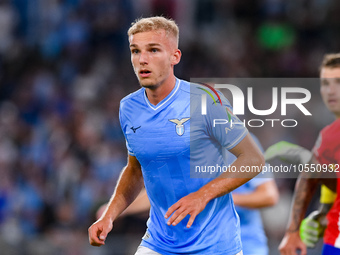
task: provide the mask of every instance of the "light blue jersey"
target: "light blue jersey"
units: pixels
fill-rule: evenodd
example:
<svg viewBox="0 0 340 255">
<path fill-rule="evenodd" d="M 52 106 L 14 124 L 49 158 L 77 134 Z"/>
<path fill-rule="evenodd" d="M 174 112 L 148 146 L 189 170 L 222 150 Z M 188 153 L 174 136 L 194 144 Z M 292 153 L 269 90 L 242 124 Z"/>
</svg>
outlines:
<svg viewBox="0 0 340 255">
<path fill-rule="evenodd" d="M 264 231 L 261 217 L 260 210 L 256 209 L 249 209 L 244 207 L 236 206 L 236 210 L 238 214 L 240 219 L 241 231 L 241 237 L 243 248 L 243 255 L 267 255 L 268 253 L 267 238 Z M 244 194 L 253 192 L 257 187 L 264 183 L 272 180 L 272 174 L 268 173 L 262 173 L 241 186 L 233 191 L 232 193 Z M 253 139 L 261 150 L 263 153 L 263 149 L 257 138 L 251 133 Z M 231 164 L 235 160 L 235 156 L 229 153 L 229 158 L 228 156 L 227 162 Z"/>
<path fill-rule="evenodd" d="M 192 178 L 190 174 L 190 166 L 203 165 L 224 164 L 221 154 L 223 147 L 231 149 L 246 136 L 247 131 L 241 124 L 231 129 L 226 129 L 227 125 L 212 126 L 212 120 L 216 113 L 220 119 L 222 114 L 227 117 L 226 108 L 230 106 L 227 100 L 223 99 L 223 106 L 214 103 L 209 96 L 207 101 L 208 115 L 201 115 L 201 95 L 207 93 L 194 85 L 182 80 L 177 80 L 174 88 L 170 94 L 155 106 L 150 103 L 143 88 L 127 96 L 121 101 L 120 110 L 120 120 L 122 129 L 126 139 L 129 154 L 136 157 L 141 164 L 145 187 L 151 204 L 150 215 L 147 224 L 147 230 L 141 244 L 161 254 L 196 254 L 215 255 L 219 254 L 234 255 L 241 251 L 241 246 L 239 222 L 230 194 L 211 200 L 206 207 L 196 218 L 192 226 L 187 228 L 188 216 L 175 226 L 168 226 L 164 216 L 170 206 L 186 195 L 196 191 L 211 180 L 211 178 Z M 192 114 L 198 114 L 193 119 Z"/>
</svg>

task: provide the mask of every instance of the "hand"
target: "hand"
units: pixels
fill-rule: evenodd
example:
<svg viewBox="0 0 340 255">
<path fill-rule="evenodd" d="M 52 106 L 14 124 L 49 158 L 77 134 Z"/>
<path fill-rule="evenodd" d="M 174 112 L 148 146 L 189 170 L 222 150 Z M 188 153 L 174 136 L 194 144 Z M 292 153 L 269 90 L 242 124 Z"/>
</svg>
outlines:
<svg viewBox="0 0 340 255">
<path fill-rule="evenodd" d="M 105 244 L 105 241 L 108 234 L 112 229 L 113 228 L 113 224 L 112 220 L 103 218 L 101 218 L 90 226 L 89 230 L 88 228 L 89 240 L 90 244 L 94 246 L 100 246 Z"/>
<path fill-rule="evenodd" d="M 314 248 L 320 237 L 322 237 L 327 224 L 323 224 L 325 223 L 325 215 L 321 215 L 319 211 L 313 211 L 309 216 L 302 221 L 300 228 L 300 236 L 302 240 L 306 245 L 309 248 Z"/>
<path fill-rule="evenodd" d="M 305 164 L 309 162 L 312 156 L 312 153 L 308 150 L 302 147 L 295 144 L 284 141 L 281 141 L 269 147 L 264 154 L 266 162 L 267 161 L 277 158 L 283 161 L 294 164 Z"/>
<path fill-rule="evenodd" d="M 302 241 L 300 238 L 299 231 L 295 231 L 297 232 L 286 233 L 284 237 L 279 246 L 279 250 L 281 255 L 298 255 L 297 250 L 299 250 L 301 251 L 300 255 L 307 255 L 307 250 L 306 246 Z"/>
<path fill-rule="evenodd" d="M 187 228 L 191 227 L 196 217 L 199 213 L 203 211 L 207 203 L 207 202 L 204 197 L 197 192 L 194 192 L 182 198 L 170 207 L 166 213 L 165 216 L 166 220 L 171 214 L 173 214 L 169 220 L 168 220 L 167 224 L 175 226 L 180 222 L 188 215 L 190 215 L 190 218 L 187 224 Z"/>
</svg>

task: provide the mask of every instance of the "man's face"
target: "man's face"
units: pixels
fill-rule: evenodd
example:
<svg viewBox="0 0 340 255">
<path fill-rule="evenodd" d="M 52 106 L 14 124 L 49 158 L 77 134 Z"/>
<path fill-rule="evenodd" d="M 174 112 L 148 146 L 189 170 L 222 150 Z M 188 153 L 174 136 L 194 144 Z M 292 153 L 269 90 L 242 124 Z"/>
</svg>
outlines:
<svg viewBox="0 0 340 255">
<path fill-rule="evenodd" d="M 322 98 L 325 104 L 330 111 L 335 114 L 337 118 L 340 118 L 340 67 L 335 67 L 337 68 L 322 68 L 320 75 L 321 81 L 321 85 L 320 90 Z"/>
<path fill-rule="evenodd" d="M 149 88 L 156 88 L 169 78 L 172 73 L 173 75 L 173 66 L 179 62 L 180 58 L 180 52 L 176 46 L 175 39 L 167 37 L 165 30 L 158 30 L 154 31 L 142 32 L 129 36 L 131 55 L 131 61 L 136 75 L 139 81 L 141 86 Z"/>
</svg>

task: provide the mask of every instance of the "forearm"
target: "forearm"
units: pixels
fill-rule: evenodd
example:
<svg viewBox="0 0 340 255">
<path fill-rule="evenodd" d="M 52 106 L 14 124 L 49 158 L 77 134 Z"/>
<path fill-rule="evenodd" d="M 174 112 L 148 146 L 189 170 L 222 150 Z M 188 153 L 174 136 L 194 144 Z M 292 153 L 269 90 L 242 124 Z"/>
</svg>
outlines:
<svg viewBox="0 0 340 255">
<path fill-rule="evenodd" d="M 122 215 L 126 216 L 127 215 L 131 215 L 148 212 L 150 209 L 150 202 L 149 200 L 145 189 L 144 188 L 141 192 L 133 202 L 126 208 L 121 215 L 122 217 Z"/>
<path fill-rule="evenodd" d="M 277 202 L 279 198 L 279 193 L 276 184 L 274 180 L 268 180 L 258 186 L 252 191 L 248 193 L 243 193 L 239 194 L 237 190 L 232 194 L 234 202 L 235 205 L 252 209 L 261 208 L 275 205 Z"/>
<path fill-rule="evenodd" d="M 260 208 L 267 206 L 266 202 L 262 199 L 253 194 L 242 194 L 232 193 L 234 204 L 238 206 L 249 208 L 253 209 Z"/>
<path fill-rule="evenodd" d="M 232 196 L 233 196 L 234 204 L 238 206 L 244 207 L 252 209 L 256 209 L 271 206 L 276 203 L 276 198 L 273 198 L 270 194 L 259 197 L 258 195 L 253 193 L 247 194 L 243 194 L 233 193 Z"/>
<path fill-rule="evenodd" d="M 230 166 L 237 171 L 233 172 L 225 172 L 219 177 L 213 180 L 207 184 L 202 187 L 199 191 L 202 195 L 208 202 L 213 199 L 224 195 L 232 191 L 245 183 L 258 174 L 259 174 L 262 169 L 260 168 L 265 164 L 263 157 L 261 153 L 257 153 L 254 155 L 250 155 L 244 154 L 239 156 L 235 162 Z M 259 171 L 249 172 L 244 172 L 245 167 L 255 167 Z"/>
<path fill-rule="evenodd" d="M 108 217 L 113 221 L 132 203 L 143 188 L 143 178 L 141 172 L 128 166 L 123 170 L 119 179 L 115 190 L 109 202 L 107 207 L 101 218 Z"/>
<path fill-rule="evenodd" d="M 314 178 L 315 179 L 309 178 L 304 178 L 300 176 L 297 182 L 295 194 L 293 200 L 290 218 L 287 230 L 287 232 L 298 232 L 300 227 L 301 222 L 305 216 L 308 206 L 316 190 L 318 183 L 318 179 Z"/>
</svg>

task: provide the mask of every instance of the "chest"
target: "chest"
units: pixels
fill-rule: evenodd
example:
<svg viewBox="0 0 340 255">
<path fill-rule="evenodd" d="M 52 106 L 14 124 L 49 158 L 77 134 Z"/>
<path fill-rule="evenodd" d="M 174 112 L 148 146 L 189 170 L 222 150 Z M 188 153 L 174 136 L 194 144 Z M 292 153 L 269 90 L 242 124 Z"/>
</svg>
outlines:
<svg viewBox="0 0 340 255">
<path fill-rule="evenodd" d="M 129 116 L 123 128 L 127 139 L 128 145 L 140 162 L 149 162 L 153 160 L 166 160 L 184 153 L 188 153 L 190 149 L 190 114 L 188 108 L 172 107 L 167 107 L 169 108 L 156 112 L 144 111 L 136 112 L 133 116 Z"/>
</svg>

